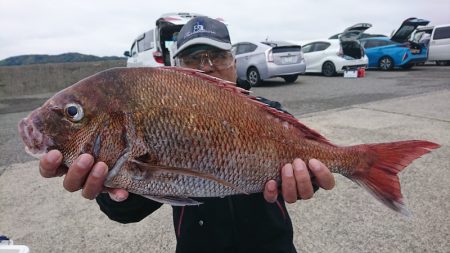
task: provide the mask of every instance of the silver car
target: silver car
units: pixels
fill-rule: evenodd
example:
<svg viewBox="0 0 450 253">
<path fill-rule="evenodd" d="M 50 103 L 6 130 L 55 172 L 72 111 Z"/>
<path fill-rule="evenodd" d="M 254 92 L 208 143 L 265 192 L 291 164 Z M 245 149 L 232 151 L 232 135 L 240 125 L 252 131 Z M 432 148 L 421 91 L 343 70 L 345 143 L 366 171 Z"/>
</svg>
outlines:
<svg viewBox="0 0 450 253">
<path fill-rule="evenodd" d="M 304 74 L 306 66 L 301 50 L 301 46 L 282 41 L 270 41 L 265 42 L 242 42 L 234 44 L 231 51 L 235 54 L 238 79 L 243 80 L 247 80 L 250 86 L 258 86 L 263 80 L 275 77 L 282 77 L 288 84 L 296 81 L 299 74 Z"/>
</svg>

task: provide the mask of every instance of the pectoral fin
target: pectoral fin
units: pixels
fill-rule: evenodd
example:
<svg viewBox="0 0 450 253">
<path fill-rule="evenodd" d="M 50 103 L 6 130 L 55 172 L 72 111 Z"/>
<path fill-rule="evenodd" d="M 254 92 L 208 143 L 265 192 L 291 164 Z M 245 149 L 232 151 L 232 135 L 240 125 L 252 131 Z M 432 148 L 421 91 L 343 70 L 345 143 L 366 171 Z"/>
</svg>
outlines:
<svg viewBox="0 0 450 253">
<path fill-rule="evenodd" d="M 169 172 L 174 174 L 178 174 L 187 176 L 196 177 L 213 181 L 218 183 L 227 187 L 229 187 L 241 193 L 249 195 L 248 194 L 248 193 L 234 185 L 229 182 L 226 181 L 209 174 L 185 168 L 180 168 L 151 164 L 143 162 L 136 160 L 132 160 L 132 162 L 139 166 L 139 167 L 147 169 L 151 171 L 157 172 Z"/>
<path fill-rule="evenodd" d="M 186 197 L 164 196 L 159 196 L 141 195 L 144 197 L 160 203 L 172 205 L 170 206 L 185 206 L 198 205 L 202 204 L 202 203 Z"/>
</svg>

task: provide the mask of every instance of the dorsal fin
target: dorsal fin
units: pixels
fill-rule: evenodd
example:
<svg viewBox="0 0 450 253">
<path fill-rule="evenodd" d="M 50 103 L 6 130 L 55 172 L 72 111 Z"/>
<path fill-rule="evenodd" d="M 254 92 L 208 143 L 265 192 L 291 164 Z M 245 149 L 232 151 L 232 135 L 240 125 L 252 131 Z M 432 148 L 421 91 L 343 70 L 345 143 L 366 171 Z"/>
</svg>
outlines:
<svg viewBox="0 0 450 253">
<path fill-rule="evenodd" d="M 225 89 L 249 100 L 256 104 L 261 108 L 268 112 L 275 117 L 283 121 L 287 122 L 301 131 L 306 139 L 314 140 L 329 145 L 336 146 L 316 131 L 306 126 L 293 116 L 289 114 L 271 107 L 264 103 L 258 100 L 258 98 L 249 94 L 250 92 L 244 89 L 237 87 L 235 83 L 231 82 L 205 74 L 203 71 L 193 69 L 177 67 L 157 67 L 160 69 L 172 71 L 182 72 L 189 75 L 196 76 L 202 79 L 206 80 L 215 85 L 223 89 Z"/>
</svg>

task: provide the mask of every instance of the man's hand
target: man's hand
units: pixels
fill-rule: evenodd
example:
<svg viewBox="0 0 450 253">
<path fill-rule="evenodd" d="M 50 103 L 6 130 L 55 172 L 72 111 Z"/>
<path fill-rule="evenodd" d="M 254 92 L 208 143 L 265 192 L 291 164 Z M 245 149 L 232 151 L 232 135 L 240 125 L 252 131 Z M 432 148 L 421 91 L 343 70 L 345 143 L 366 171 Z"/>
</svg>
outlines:
<svg viewBox="0 0 450 253">
<path fill-rule="evenodd" d="M 123 201 L 128 198 L 128 191 L 121 189 L 104 188 L 103 184 L 107 175 L 108 169 L 107 165 L 105 163 L 101 162 L 94 164 L 94 158 L 88 154 L 82 154 L 72 163 L 67 171 L 61 166 L 62 158 L 62 154 L 57 150 L 51 150 L 40 159 L 40 173 L 43 177 L 48 178 L 59 176 L 66 174 L 63 183 L 64 188 L 71 193 L 82 189 L 82 196 L 87 199 L 93 199 L 100 193 L 104 191 L 108 192 L 111 198 L 116 201 Z"/>
<path fill-rule="evenodd" d="M 300 159 L 295 159 L 292 164 L 288 163 L 282 168 L 281 175 L 281 179 L 282 183 L 281 188 L 284 200 L 288 203 L 294 203 L 299 199 L 308 199 L 312 198 L 314 193 L 311 178 L 312 175 L 315 179 L 314 182 L 320 187 L 326 190 L 331 190 L 335 185 L 334 177 L 328 168 L 321 162 L 315 159 L 311 159 L 308 164 L 308 166 Z M 277 184 L 275 180 L 271 180 L 266 183 L 264 193 L 264 197 L 268 202 L 272 203 L 277 200 L 278 192 Z M 311 171 L 311 176 L 310 175 L 309 171 Z"/>
</svg>

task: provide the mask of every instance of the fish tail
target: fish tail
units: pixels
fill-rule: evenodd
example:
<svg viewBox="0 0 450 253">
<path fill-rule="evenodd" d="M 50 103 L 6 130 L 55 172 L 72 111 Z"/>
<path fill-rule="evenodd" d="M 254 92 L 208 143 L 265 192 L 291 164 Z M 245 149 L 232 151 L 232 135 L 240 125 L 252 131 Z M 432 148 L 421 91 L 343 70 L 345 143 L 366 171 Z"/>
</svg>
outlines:
<svg viewBox="0 0 450 253">
<path fill-rule="evenodd" d="M 401 192 L 399 179 L 397 174 L 416 159 L 429 152 L 433 149 L 439 148 L 441 145 L 432 142 L 415 140 L 405 141 L 387 143 L 359 145 L 366 155 L 366 161 L 368 165 L 366 168 L 360 168 L 348 177 L 364 188 L 372 195 L 388 207 L 407 216 L 411 214 L 404 204 Z"/>
</svg>

